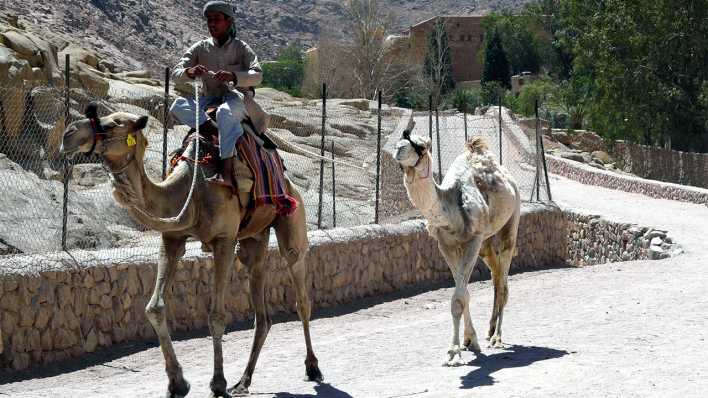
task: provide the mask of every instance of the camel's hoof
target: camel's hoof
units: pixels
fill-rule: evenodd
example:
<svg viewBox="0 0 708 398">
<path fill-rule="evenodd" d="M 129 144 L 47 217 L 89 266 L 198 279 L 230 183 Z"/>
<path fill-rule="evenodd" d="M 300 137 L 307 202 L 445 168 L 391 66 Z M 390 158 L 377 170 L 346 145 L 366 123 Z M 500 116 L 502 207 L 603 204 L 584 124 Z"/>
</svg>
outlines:
<svg viewBox="0 0 708 398">
<path fill-rule="evenodd" d="M 496 336 L 492 336 L 489 340 L 489 347 L 492 348 L 504 348 L 504 346 L 501 339 L 501 336 L 495 335 Z"/>
<path fill-rule="evenodd" d="M 447 353 L 449 358 L 443 364 L 443 366 L 458 366 L 462 365 L 461 349 L 458 345 L 454 345 L 450 347 Z"/>
<path fill-rule="evenodd" d="M 244 397 L 249 395 L 249 393 L 248 388 L 244 386 L 240 382 L 226 392 L 232 397 Z"/>
<path fill-rule="evenodd" d="M 307 368 L 306 370 L 306 374 L 307 376 L 306 381 L 317 382 L 322 382 L 323 380 L 323 376 L 318 366 L 313 366 L 315 367 Z"/>
<path fill-rule="evenodd" d="M 475 352 L 473 353 L 477 354 L 481 353 L 481 348 L 479 344 L 476 339 L 474 340 L 469 340 L 464 342 L 464 348 L 468 351 Z"/>
<path fill-rule="evenodd" d="M 188 394 L 191 388 L 190 384 L 185 379 L 184 381 L 184 385 L 177 389 L 177 391 L 171 392 L 173 391 L 168 391 L 165 396 L 165 398 L 185 398 Z"/>
</svg>

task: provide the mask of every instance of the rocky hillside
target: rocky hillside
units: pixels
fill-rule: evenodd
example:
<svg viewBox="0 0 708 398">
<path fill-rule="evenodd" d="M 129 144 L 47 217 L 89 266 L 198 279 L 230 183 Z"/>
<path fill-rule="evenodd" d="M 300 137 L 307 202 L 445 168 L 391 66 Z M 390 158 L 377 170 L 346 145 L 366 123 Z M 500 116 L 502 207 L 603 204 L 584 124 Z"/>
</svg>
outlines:
<svg viewBox="0 0 708 398">
<path fill-rule="evenodd" d="M 200 17 L 200 11 L 206 0 L 66 0 L 59 2 L 47 0 L 3 0 L 3 8 L 19 15 L 21 22 L 42 27 L 54 33 L 63 35 L 79 46 L 95 50 L 122 69 L 132 70 L 147 69 L 157 72 L 172 64 L 189 44 L 205 35 L 206 29 Z M 279 47 L 298 41 L 307 46 L 313 44 L 324 30 L 328 34 L 344 37 L 345 11 L 342 0 L 245 0 L 238 2 L 238 24 L 243 38 L 265 59 L 272 58 Z M 386 0 L 385 3 L 395 17 L 395 30 L 402 30 L 413 24 L 437 15 L 485 13 L 494 10 L 519 7 L 531 0 Z"/>
</svg>

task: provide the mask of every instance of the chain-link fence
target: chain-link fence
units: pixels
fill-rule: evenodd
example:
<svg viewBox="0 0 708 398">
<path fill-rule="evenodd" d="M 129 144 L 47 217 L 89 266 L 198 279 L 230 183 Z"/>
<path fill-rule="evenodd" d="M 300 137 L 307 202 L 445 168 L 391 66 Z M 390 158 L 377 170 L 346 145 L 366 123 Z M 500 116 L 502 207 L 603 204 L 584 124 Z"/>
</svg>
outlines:
<svg viewBox="0 0 708 398">
<path fill-rule="evenodd" d="M 433 172 L 439 183 L 455 159 L 466 150 L 465 143 L 474 137 L 482 137 L 491 152 L 495 154 L 498 161 L 507 169 L 518 185 L 523 201 L 547 202 L 552 200 L 548 179 L 540 130 L 535 125 L 530 127 L 524 125 L 510 112 L 505 108 L 497 106 L 478 107 L 475 112 L 471 114 L 454 111 L 437 111 L 431 106 L 429 111 L 412 113 L 415 123 L 413 134 L 428 137 L 432 144 Z M 407 202 L 407 195 L 404 188 L 395 185 L 403 179 L 402 172 L 395 170 L 396 163 L 391 156 L 395 151 L 395 143 L 400 137 L 391 137 L 384 147 L 388 153 L 384 160 L 385 167 L 383 173 L 386 189 L 383 200 L 385 221 L 394 222 L 421 216 Z"/>
<path fill-rule="evenodd" d="M 16 86 L 0 88 L 0 218 L 3 227 L 0 233 L 0 272 L 31 267 L 40 270 L 50 268 L 54 261 L 49 253 L 68 252 L 81 264 L 108 256 L 121 261 L 145 258 L 159 253 L 159 235 L 137 224 L 113 199 L 111 178 L 97 156 L 80 156 L 70 161 L 63 159 L 59 153 L 65 123 L 83 118 L 83 109 L 91 102 L 97 103 L 100 117 L 121 111 L 150 116 L 148 126 L 144 131 L 149 141 L 144 162 L 146 173 L 154 181 L 162 180 L 168 153 L 180 146 L 188 127 L 175 124 L 164 112 L 176 96 L 166 94 L 163 87 L 142 85 L 110 80 L 108 83 L 68 90 L 68 96 L 65 88 Z M 359 225 L 375 222 L 377 142 L 379 133 L 386 139 L 397 125 L 400 111 L 385 106 L 379 114 L 376 102 L 361 100 L 327 100 L 310 100 L 290 97 L 278 92 L 263 90 L 256 99 L 270 115 L 272 132 L 295 146 L 295 150 L 281 149 L 288 175 L 303 196 L 309 229 Z M 311 159 L 302 150 L 339 161 L 335 164 Z M 198 242 L 188 244 L 188 250 L 199 250 Z"/>
</svg>

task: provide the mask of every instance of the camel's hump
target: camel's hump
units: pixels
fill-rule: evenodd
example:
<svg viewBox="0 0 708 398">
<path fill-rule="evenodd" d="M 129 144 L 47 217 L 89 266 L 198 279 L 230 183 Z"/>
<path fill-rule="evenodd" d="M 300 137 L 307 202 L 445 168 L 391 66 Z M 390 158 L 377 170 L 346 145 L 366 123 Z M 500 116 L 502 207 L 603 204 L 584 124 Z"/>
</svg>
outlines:
<svg viewBox="0 0 708 398">
<path fill-rule="evenodd" d="M 489 148 L 485 140 L 481 137 L 474 137 L 468 141 L 466 145 L 468 151 L 472 153 L 478 153 L 480 154 L 484 152 Z"/>
</svg>

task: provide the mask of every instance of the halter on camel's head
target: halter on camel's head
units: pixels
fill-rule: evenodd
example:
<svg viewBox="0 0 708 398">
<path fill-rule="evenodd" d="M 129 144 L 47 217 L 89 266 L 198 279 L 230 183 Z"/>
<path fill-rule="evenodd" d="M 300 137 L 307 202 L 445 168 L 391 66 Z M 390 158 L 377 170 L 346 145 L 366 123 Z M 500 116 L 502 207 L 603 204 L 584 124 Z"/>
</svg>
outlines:
<svg viewBox="0 0 708 398">
<path fill-rule="evenodd" d="M 64 131 L 60 152 L 66 156 L 73 156 L 78 153 L 89 155 L 96 153 L 102 158 L 106 167 L 113 173 L 122 172 L 135 157 L 136 148 L 140 143 L 143 148 L 147 145 L 147 141 L 141 132 L 147 125 L 148 116 L 139 117 L 130 113 L 118 112 L 102 118 L 98 116 L 98 106 L 94 103 L 90 103 L 85 110 L 85 118 L 71 123 Z M 127 159 L 126 163 L 118 169 L 111 166 L 122 160 Z"/>
<path fill-rule="evenodd" d="M 430 142 L 427 138 L 411 134 L 414 127 L 414 121 L 412 115 L 407 126 L 404 130 L 401 137 L 396 146 L 396 151 L 395 158 L 402 167 L 416 167 L 420 164 L 421 160 L 425 158 L 430 148 Z"/>
</svg>

